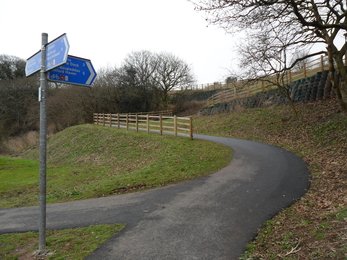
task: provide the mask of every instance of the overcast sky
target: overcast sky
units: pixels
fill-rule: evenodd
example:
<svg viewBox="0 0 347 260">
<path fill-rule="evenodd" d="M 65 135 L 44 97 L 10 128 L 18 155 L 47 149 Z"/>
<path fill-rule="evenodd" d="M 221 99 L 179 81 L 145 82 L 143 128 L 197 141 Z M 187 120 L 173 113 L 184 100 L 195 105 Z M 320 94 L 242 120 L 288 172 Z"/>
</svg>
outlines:
<svg viewBox="0 0 347 260">
<path fill-rule="evenodd" d="M 0 0 L 0 54 L 13 55 L 25 59 L 29 58 L 40 49 L 42 32 L 48 33 L 48 41 L 52 40 L 66 32 L 70 47 L 69 55 L 90 59 L 96 70 L 107 67 L 120 66 L 126 55 L 133 51 L 146 50 L 157 52 L 165 51 L 174 54 L 192 66 L 195 75 L 199 84 L 223 81 L 228 75 L 228 70 L 235 66 L 234 39 L 223 30 L 213 26 L 207 27 L 207 23 L 204 18 L 204 13 L 196 12 L 193 5 L 185 0 L 90 0 L 61 0 L 57 1 L 45 0 Z"/>
</svg>

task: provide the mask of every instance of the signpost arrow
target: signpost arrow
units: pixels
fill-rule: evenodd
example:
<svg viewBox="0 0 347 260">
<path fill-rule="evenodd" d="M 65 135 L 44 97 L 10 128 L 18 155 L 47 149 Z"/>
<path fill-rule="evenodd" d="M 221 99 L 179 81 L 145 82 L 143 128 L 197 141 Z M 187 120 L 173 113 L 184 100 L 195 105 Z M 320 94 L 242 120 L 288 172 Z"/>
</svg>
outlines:
<svg viewBox="0 0 347 260">
<path fill-rule="evenodd" d="M 51 81 L 62 82 L 62 83 L 79 85 L 86 86 L 91 86 L 96 78 L 97 74 L 94 69 L 90 60 L 77 57 L 69 55 L 66 64 L 63 65 L 48 72 L 48 80 Z"/>
<path fill-rule="evenodd" d="M 68 57 L 69 45 L 66 34 L 64 34 L 52 41 L 46 45 L 46 71 L 53 69 L 62 65 L 66 63 L 67 57 Z M 40 70 L 41 68 L 41 50 L 28 59 L 26 65 L 25 71 L 27 76 L 31 75 Z"/>
<path fill-rule="evenodd" d="M 33 74 L 41 69 L 41 51 L 39 51 L 39 52 L 30 57 L 27 61 L 25 69 L 26 76 Z"/>
</svg>

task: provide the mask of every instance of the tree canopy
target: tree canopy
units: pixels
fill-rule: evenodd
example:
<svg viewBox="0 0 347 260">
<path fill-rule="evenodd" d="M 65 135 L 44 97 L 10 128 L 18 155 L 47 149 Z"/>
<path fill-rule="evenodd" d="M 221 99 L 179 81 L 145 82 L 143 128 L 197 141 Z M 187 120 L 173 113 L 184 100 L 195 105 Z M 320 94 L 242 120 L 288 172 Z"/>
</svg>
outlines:
<svg viewBox="0 0 347 260">
<path fill-rule="evenodd" d="M 221 1 L 213 0 L 188 0 L 195 4 L 197 10 L 206 12 L 208 22 L 221 27 L 230 33 L 243 32 L 248 40 L 241 43 L 241 55 L 243 52 L 243 65 L 253 66 L 252 77 L 259 76 L 256 71 L 260 68 L 265 75 L 273 75 L 277 73 L 282 73 L 294 67 L 299 62 L 309 57 L 324 53 L 329 57 L 330 78 L 342 109 L 347 112 L 347 76 L 343 62 L 343 58 L 346 52 L 346 42 L 339 43 L 347 29 L 347 9 L 345 1 L 331 0 L 320 1 L 302 0 L 227 0 Z M 293 60 L 294 54 L 304 48 L 310 48 L 315 44 L 325 44 L 326 50 L 310 54 Z M 341 81 L 337 81 L 334 75 L 336 70 L 341 77 Z"/>
</svg>

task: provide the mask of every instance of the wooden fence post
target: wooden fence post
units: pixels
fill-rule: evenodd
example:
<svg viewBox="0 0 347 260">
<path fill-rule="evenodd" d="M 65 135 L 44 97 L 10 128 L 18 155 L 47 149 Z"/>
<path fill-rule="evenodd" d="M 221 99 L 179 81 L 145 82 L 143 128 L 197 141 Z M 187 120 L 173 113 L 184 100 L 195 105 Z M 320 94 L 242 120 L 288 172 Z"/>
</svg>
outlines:
<svg viewBox="0 0 347 260">
<path fill-rule="evenodd" d="M 138 133 L 138 114 L 136 114 L 136 130 Z"/>
<path fill-rule="evenodd" d="M 178 116 L 174 115 L 174 136 L 177 137 L 177 117 Z"/>
<path fill-rule="evenodd" d="M 159 115 L 160 127 L 160 134 L 161 136 L 163 132 L 162 123 L 162 115 Z"/>
<path fill-rule="evenodd" d="M 126 114 L 126 130 L 128 130 L 128 114 Z"/>
<path fill-rule="evenodd" d="M 193 140 L 193 119 L 194 118 L 190 117 L 190 139 Z"/>
<path fill-rule="evenodd" d="M 324 70 L 324 66 L 323 55 L 320 56 L 321 69 L 322 73 Z"/>
<path fill-rule="evenodd" d="M 149 127 L 150 129 L 149 124 L 149 114 L 147 114 L 147 133 L 151 132 L 150 131 L 150 130 Z"/>
<path fill-rule="evenodd" d="M 306 63 L 303 64 L 304 73 L 304 77 L 305 79 L 307 74 L 306 69 Z"/>
<path fill-rule="evenodd" d="M 102 123 L 103 121 L 103 126 L 105 126 L 105 114 L 103 112 L 103 120 Z"/>
<path fill-rule="evenodd" d="M 109 117 L 110 128 L 111 126 L 112 128 L 112 114 L 110 112 Z"/>
<path fill-rule="evenodd" d="M 121 114 L 117 113 L 117 120 L 118 130 L 120 127 L 120 115 Z"/>
</svg>

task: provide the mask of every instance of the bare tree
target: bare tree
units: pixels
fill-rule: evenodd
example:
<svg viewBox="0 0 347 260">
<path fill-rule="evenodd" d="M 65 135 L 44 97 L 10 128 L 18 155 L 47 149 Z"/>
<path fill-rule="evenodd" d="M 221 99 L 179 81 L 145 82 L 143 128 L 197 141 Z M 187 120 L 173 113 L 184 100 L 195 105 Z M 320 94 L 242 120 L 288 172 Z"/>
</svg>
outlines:
<svg viewBox="0 0 347 260">
<path fill-rule="evenodd" d="M 22 59 L 15 56 L 7 55 L 3 54 L 1 55 L 0 56 L 0 80 L 4 80 L 11 81 L 18 78 L 23 78 L 25 75 L 25 69 L 26 61 Z"/>
<path fill-rule="evenodd" d="M 290 57 L 297 56 L 297 50 L 291 48 L 290 45 L 292 38 L 291 34 L 281 33 L 283 31 L 270 30 L 254 33 L 249 37 L 243 40 L 244 45 L 239 46 L 240 66 L 243 72 L 242 76 L 245 82 L 252 83 L 255 81 L 260 81 L 268 83 L 277 87 L 282 95 L 286 97 L 295 115 L 297 115 L 297 112 L 290 94 L 290 84 L 287 72 L 290 65 L 295 63 L 290 61 Z M 299 58 L 294 60 L 296 63 L 295 67 L 302 63 L 297 62 Z"/>
<path fill-rule="evenodd" d="M 124 66 L 128 72 L 133 71 L 134 75 L 133 86 L 136 86 L 138 92 L 142 99 L 156 104 L 157 107 L 161 109 L 167 109 L 169 104 L 169 91 L 189 86 L 194 80 L 192 70 L 190 66 L 178 57 L 172 54 L 163 52 L 158 54 L 147 51 L 140 51 L 129 54 L 125 60 Z"/>
<path fill-rule="evenodd" d="M 145 111 L 156 110 L 159 106 L 159 101 L 156 97 L 156 93 L 155 83 L 153 77 L 154 73 L 158 66 L 155 54 L 151 52 L 146 50 L 136 51 L 129 54 L 126 57 L 122 67 L 123 72 L 122 83 L 125 88 L 124 91 L 127 92 L 131 91 L 132 95 L 128 97 L 128 101 L 131 99 L 137 103 L 137 110 Z"/>
<path fill-rule="evenodd" d="M 158 65 L 157 59 L 155 54 L 151 52 L 146 50 L 141 50 L 143 51 L 138 51 L 128 54 L 124 62 L 124 66 L 128 72 L 129 75 L 133 75 L 139 85 L 143 88 L 151 88 L 153 85 L 153 75 Z"/>
<path fill-rule="evenodd" d="M 311 59 L 308 57 L 310 53 L 309 50 L 302 49 L 298 49 L 298 50 L 294 52 L 290 61 L 290 64 L 292 64 L 296 61 L 297 61 L 295 67 L 293 67 L 297 69 L 298 70 L 303 70 L 306 68 L 303 66 L 309 62 L 310 62 Z"/>
<path fill-rule="evenodd" d="M 167 109 L 169 104 L 169 91 L 176 89 L 185 89 L 189 86 L 195 81 L 194 78 L 191 67 L 186 63 L 175 55 L 168 53 L 161 53 L 157 55 L 157 64 L 155 72 L 153 75 L 154 81 L 156 82 L 156 86 L 160 89 L 161 96 L 161 100 L 164 107 L 162 108 Z"/>
<path fill-rule="evenodd" d="M 19 134 L 29 130 L 36 129 L 38 116 L 37 103 L 37 84 L 35 78 L 27 78 L 29 79 L 22 78 L 11 81 L 0 80 L 0 140 L 9 136 Z"/>
<path fill-rule="evenodd" d="M 35 78 L 31 77 L 27 79 L 25 77 L 25 61 L 17 57 L 8 55 L 0 55 L 0 141 L 6 137 L 24 132 L 36 128 L 37 111 L 32 108 L 36 107 L 37 95 L 37 86 Z"/>
<path fill-rule="evenodd" d="M 347 17 L 346 2 L 337 0 L 316 1 L 306 0 L 299 1 L 295 0 L 225 0 L 221 1 L 207 0 L 189 0 L 195 4 L 197 9 L 206 12 L 210 23 L 218 25 L 231 33 L 234 33 L 241 30 L 247 33 L 248 38 L 256 35 L 259 40 L 262 34 L 268 42 L 268 45 L 274 53 L 286 53 L 287 59 L 294 50 L 300 48 L 309 47 L 317 43 L 323 43 L 326 47 L 326 52 L 329 56 L 330 78 L 338 98 L 338 102 L 343 110 L 347 112 L 347 75 L 344 67 L 343 60 L 346 50 L 346 42 L 339 49 L 337 46 L 337 40 L 340 35 L 347 30 Z M 270 65 L 276 73 L 281 73 L 292 68 L 299 62 L 306 58 L 323 53 L 319 52 L 300 57 L 291 63 L 289 59 L 281 61 L 283 66 L 278 67 L 276 62 Z M 335 71 L 334 62 L 338 72 L 341 76 L 340 84 L 334 76 Z M 267 59 L 268 57 L 258 53 L 257 59 Z M 282 38 L 286 39 L 281 43 Z M 265 62 L 269 63 L 269 59 Z"/>
</svg>

